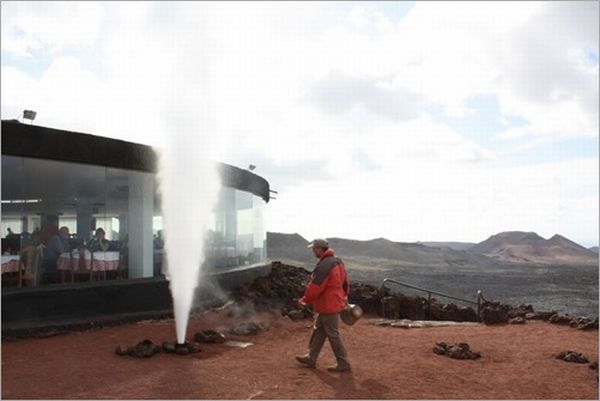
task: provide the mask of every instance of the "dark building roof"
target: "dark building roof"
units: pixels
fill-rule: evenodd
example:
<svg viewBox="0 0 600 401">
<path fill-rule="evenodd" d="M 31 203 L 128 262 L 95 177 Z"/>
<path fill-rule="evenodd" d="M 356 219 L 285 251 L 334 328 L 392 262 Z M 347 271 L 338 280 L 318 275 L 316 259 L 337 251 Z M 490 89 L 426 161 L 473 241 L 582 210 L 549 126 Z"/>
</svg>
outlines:
<svg viewBox="0 0 600 401">
<path fill-rule="evenodd" d="M 16 120 L 3 120 L 1 125 L 2 147 L 2 154 L 25 157 L 48 159 L 96 165 L 157 173 L 157 156 L 153 148 L 149 146 L 115 139 L 76 132 L 20 123 Z M 263 178 L 247 170 L 219 162 L 218 169 L 223 185 L 249 192 L 261 197 L 267 202 L 270 198 L 269 183 Z"/>
</svg>

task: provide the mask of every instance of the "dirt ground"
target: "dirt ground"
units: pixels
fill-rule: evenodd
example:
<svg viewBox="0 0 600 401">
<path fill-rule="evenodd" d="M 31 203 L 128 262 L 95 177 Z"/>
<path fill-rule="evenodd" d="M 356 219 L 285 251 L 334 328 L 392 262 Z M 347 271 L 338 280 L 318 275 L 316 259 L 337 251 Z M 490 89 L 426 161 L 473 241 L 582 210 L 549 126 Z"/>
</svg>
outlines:
<svg viewBox="0 0 600 401">
<path fill-rule="evenodd" d="M 567 350 L 582 352 L 591 361 L 598 361 L 598 331 L 582 331 L 541 322 L 490 327 L 484 325 L 403 329 L 372 326 L 367 316 L 354 326 L 340 328 L 353 366 L 353 373 L 330 373 L 325 369 L 334 362 L 330 346 L 326 344 L 315 371 L 295 363 L 294 356 L 305 352 L 311 328 L 311 321 L 295 322 L 273 314 L 260 314 L 250 320 L 270 322 L 270 329 L 254 337 L 229 337 L 236 340 L 253 342 L 252 347 L 235 348 L 220 344 L 204 344 L 201 353 L 184 356 L 160 353 L 147 360 L 118 356 L 113 352 L 117 345 L 132 346 L 146 337 L 157 343 L 175 338 L 173 320 L 140 322 L 80 333 L 2 342 L 2 399 L 598 399 L 597 373 L 586 364 L 567 363 L 553 358 L 553 354 Z M 434 354 L 431 349 L 437 341 L 468 342 L 473 350 L 482 352 L 479 360 L 456 360 Z M 221 310 L 192 318 L 187 332 L 191 334 L 203 329 L 227 329 L 242 320 L 227 317 Z"/>
</svg>

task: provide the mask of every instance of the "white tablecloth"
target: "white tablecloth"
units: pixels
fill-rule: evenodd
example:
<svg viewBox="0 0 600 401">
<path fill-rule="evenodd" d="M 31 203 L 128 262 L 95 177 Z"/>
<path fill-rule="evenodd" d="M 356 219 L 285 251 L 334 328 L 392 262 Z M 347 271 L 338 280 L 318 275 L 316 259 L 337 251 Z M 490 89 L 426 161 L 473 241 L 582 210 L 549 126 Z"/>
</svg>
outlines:
<svg viewBox="0 0 600 401">
<path fill-rule="evenodd" d="M 24 270 L 24 266 L 20 259 L 20 255 L 2 255 L 1 260 L 1 273 L 4 274 L 4 273 L 17 272 L 20 270 L 18 269 Z"/>
<path fill-rule="evenodd" d="M 83 266 L 80 260 L 81 256 L 78 251 L 73 251 L 72 257 L 69 253 L 62 253 L 57 262 L 57 268 L 60 270 L 82 270 L 103 271 L 111 271 L 119 269 L 120 253 L 116 251 L 98 252 L 91 252 L 85 249 L 84 254 Z"/>
<path fill-rule="evenodd" d="M 82 264 L 80 260 L 81 254 L 76 250 L 71 253 L 67 252 L 60 255 L 57 261 L 57 266 L 58 270 L 90 270 L 92 265 L 91 253 L 87 250 L 84 251 L 84 259 Z"/>
<path fill-rule="evenodd" d="M 108 271 L 117 270 L 119 267 L 120 253 L 117 251 L 109 251 L 105 252 L 94 252 L 92 255 L 92 271 Z"/>
</svg>

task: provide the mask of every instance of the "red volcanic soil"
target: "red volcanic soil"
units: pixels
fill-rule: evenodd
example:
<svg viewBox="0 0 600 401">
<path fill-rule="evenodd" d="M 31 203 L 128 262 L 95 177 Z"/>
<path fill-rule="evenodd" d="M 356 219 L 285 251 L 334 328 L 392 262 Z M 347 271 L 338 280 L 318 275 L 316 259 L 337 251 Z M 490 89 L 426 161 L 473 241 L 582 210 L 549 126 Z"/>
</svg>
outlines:
<svg viewBox="0 0 600 401">
<path fill-rule="evenodd" d="M 311 321 L 295 322 L 273 314 L 259 314 L 254 320 L 269 321 L 270 329 L 256 336 L 229 338 L 255 343 L 247 348 L 234 348 L 221 344 L 204 344 L 200 353 L 181 356 L 161 352 L 148 360 L 118 356 L 113 352 L 118 345 L 132 346 L 147 337 L 156 343 L 175 340 L 173 320 L 141 322 L 80 333 L 2 342 L 2 399 L 291 399 L 598 399 L 597 371 L 590 370 L 589 364 L 570 363 L 552 358 L 554 353 L 569 350 L 581 352 L 592 362 L 598 360 L 598 331 L 582 331 L 541 322 L 529 322 L 525 325 L 432 327 L 408 329 L 372 326 L 365 317 L 354 326 L 340 328 L 354 369 L 352 373 L 329 373 L 325 368 L 333 363 L 332 351 L 327 343 L 314 371 L 295 363 L 294 356 L 305 351 L 310 332 Z M 434 354 L 431 348 L 439 341 L 469 343 L 472 350 L 481 352 L 481 360 L 456 360 Z M 190 336 L 202 329 L 226 329 L 240 322 L 219 311 L 192 318 L 188 332 Z"/>
</svg>

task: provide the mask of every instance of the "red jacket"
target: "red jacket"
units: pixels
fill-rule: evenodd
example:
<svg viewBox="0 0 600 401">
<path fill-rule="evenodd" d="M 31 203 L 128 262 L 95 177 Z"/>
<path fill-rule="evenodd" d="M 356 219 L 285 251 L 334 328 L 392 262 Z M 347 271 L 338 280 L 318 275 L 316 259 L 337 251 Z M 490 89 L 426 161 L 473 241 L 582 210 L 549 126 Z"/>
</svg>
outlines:
<svg viewBox="0 0 600 401">
<path fill-rule="evenodd" d="M 330 248 L 321 255 L 320 260 L 317 264 L 311 276 L 311 279 L 306 289 L 305 294 L 301 300 L 303 302 L 312 304 L 313 308 L 316 313 L 331 314 L 341 312 L 345 307 L 347 297 L 350 291 L 350 287 L 344 264 L 339 258 L 335 257 L 333 249 Z"/>
</svg>

